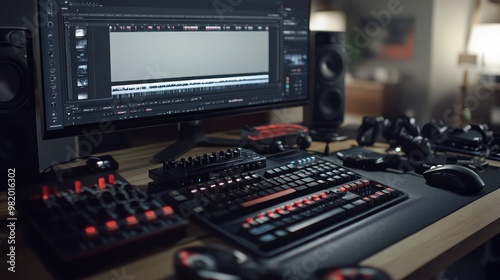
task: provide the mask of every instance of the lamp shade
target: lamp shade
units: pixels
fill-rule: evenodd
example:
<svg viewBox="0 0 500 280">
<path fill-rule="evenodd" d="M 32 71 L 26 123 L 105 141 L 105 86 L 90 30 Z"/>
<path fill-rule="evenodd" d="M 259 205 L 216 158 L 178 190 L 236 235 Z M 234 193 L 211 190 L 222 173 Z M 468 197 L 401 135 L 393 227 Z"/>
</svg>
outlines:
<svg viewBox="0 0 500 280">
<path fill-rule="evenodd" d="M 315 31 L 345 31 L 346 27 L 346 17 L 344 12 L 340 11 L 319 11 L 311 14 L 310 23 L 310 30 Z"/>
<path fill-rule="evenodd" d="M 468 49 L 469 53 L 477 54 L 479 58 L 481 65 L 487 70 L 500 70 L 500 24 L 478 24 L 473 28 L 469 43 Z"/>
</svg>

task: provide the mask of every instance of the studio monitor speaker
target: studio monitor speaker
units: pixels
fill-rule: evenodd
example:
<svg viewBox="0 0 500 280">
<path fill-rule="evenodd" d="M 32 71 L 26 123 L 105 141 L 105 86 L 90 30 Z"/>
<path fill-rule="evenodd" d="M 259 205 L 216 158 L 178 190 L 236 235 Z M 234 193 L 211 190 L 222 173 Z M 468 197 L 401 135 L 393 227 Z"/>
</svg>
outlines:
<svg viewBox="0 0 500 280">
<path fill-rule="evenodd" d="M 311 32 L 310 61 L 310 93 L 312 96 L 310 104 L 304 107 L 304 124 L 312 129 L 316 129 L 333 130 L 341 125 L 344 120 L 344 104 L 345 96 L 344 96 L 346 65 L 346 32 Z"/>
<path fill-rule="evenodd" d="M 22 28 L 0 27 L 0 171 L 1 187 L 7 183 L 7 177 L 15 177 L 15 182 L 28 182 L 34 179 L 39 173 L 36 122 L 33 64 L 32 36 L 28 29 Z"/>
</svg>

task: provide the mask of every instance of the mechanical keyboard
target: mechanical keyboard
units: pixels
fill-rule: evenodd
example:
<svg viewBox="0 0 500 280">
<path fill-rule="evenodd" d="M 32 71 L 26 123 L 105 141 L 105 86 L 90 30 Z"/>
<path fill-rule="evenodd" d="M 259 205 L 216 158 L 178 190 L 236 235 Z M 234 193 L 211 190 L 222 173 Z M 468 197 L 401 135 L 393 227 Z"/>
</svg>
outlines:
<svg viewBox="0 0 500 280">
<path fill-rule="evenodd" d="M 269 257 L 360 220 L 391 206 L 407 198 L 408 195 L 394 188 L 363 177 L 356 173 L 336 164 L 327 157 L 313 155 L 301 150 L 293 150 L 270 156 L 266 158 L 249 150 L 239 148 L 232 151 L 213 153 L 219 156 L 209 162 L 183 160 L 165 163 L 163 167 L 150 171 L 150 177 L 156 181 L 149 183 L 148 192 L 159 194 L 163 201 L 173 205 L 185 219 L 192 218 L 229 238 L 258 256 Z M 181 179 L 183 173 L 187 181 Z M 227 164 L 234 161 L 237 165 Z"/>
<path fill-rule="evenodd" d="M 65 179 L 62 183 L 56 180 L 42 183 L 32 187 L 24 195 L 26 200 L 19 212 L 28 219 L 36 237 L 40 239 L 59 261 L 67 264 L 74 263 L 80 266 L 90 260 L 106 261 L 106 256 L 128 252 L 132 250 L 139 251 L 151 245 L 156 246 L 170 242 L 184 236 L 187 222 L 176 213 L 171 206 L 162 202 L 155 197 L 130 184 L 116 173 L 87 175 L 76 179 Z"/>
</svg>

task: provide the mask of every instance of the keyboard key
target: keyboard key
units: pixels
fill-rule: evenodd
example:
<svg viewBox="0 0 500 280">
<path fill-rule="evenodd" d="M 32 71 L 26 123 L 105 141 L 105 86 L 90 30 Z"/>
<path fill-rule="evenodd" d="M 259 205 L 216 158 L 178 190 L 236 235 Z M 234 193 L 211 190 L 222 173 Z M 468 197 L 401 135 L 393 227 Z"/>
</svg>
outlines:
<svg viewBox="0 0 500 280">
<path fill-rule="evenodd" d="M 313 218 L 309 219 L 303 221 L 293 225 L 286 228 L 286 230 L 292 233 L 307 230 L 312 230 L 319 225 L 326 223 L 331 223 L 336 222 L 346 217 L 346 213 L 345 209 L 341 208 L 337 208 L 333 210 L 322 214 Z"/>
</svg>

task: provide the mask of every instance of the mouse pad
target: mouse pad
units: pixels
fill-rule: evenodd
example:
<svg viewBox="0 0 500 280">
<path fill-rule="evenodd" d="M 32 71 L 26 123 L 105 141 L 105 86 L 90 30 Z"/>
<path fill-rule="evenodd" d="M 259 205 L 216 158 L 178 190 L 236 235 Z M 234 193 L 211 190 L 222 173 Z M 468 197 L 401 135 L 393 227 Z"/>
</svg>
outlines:
<svg viewBox="0 0 500 280">
<path fill-rule="evenodd" d="M 277 268 L 284 279 L 312 279 L 312 272 L 321 269 L 358 264 L 362 260 L 420 230 L 485 195 L 499 188 L 500 168 L 489 167 L 480 174 L 486 185 L 482 191 L 474 196 L 464 196 L 445 190 L 432 187 L 426 184 L 423 176 L 407 174 L 398 174 L 383 172 L 371 172 L 355 169 L 353 170 L 367 177 L 396 188 L 409 194 L 408 199 L 369 218 L 332 233 L 306 245 L 264 262 L 268 265 Z"/>
</svg>

